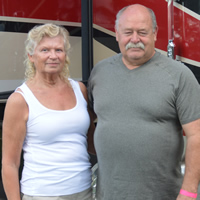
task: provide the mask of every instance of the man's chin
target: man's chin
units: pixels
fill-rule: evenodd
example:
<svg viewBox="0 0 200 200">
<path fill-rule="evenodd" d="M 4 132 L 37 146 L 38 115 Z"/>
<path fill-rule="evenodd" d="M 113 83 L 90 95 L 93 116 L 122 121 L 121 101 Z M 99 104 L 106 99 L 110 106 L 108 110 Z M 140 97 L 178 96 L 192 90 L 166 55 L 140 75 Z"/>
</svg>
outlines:
<svg viewBox="0 0 200 200">
<path fill-rule="evenodd" d="M 132 53 L 128 54 L 128 58 L 129 57 L 134 60 L 136 60 L 140 59 L 144 56 L 144 52 L 142 51 L 133 51 L 135 52 L 130 52 Z"/>
</svg>

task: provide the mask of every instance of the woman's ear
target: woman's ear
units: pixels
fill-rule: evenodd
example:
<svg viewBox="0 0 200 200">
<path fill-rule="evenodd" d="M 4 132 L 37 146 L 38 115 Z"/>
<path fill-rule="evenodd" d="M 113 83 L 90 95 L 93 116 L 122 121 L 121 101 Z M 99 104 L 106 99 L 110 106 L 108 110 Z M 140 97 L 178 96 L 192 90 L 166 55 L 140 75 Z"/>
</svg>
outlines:
<svg viewBox="0 0 200 200">
<path fill-rule="evenodd" d="M 28 57 L 31 62 L 34 62 L 33 57 L 33 55 L 28 54 Z"/>
</svg>

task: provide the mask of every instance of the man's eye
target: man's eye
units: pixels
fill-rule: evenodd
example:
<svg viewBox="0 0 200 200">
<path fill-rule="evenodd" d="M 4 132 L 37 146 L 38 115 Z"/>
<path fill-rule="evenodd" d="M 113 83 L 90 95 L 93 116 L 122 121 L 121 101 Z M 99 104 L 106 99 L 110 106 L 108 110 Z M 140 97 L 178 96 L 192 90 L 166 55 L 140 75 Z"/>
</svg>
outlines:
<svg viewBox="0 0 200 200">
<path fill-rule="evenodd" d="M 45 49 L 40 50 L 43 52 L 47 52 L 49 50 L 45 48 Z"/>
<path fill-rule="evenodd" d="M 125 32 L 126 35 L 129 35 L 133 32 Z"/>
<path fill-rule="evenodd" d="M 62 52 L 64 50 L 60 49 L 56 49 L 57 52 Z"/>
<path fill-rule="evenodd" d="M 139 32 L 139 36 L 140 35 L 144 36 L 147 35 L 147 32 Z"/>
</svg>

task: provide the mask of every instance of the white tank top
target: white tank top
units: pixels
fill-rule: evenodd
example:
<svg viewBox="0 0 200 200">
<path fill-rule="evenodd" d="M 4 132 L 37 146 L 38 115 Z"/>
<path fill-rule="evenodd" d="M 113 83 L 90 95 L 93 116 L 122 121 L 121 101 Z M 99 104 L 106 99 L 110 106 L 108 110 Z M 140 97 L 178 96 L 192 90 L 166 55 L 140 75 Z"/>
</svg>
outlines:
<svg viewBox="0 0 200 200">
<path fill-rule="evenodd" d="M 91 174 L 89 158 L 87 151 L 87 132 L 90 123 L 90 119 L 87 110 L 87 104 L 83 96 L 78 83 L 70 79 L 70 81 L 76 97 L 76 106 L 72 109 L 60 111 L 48 109 L 39 102 L 25 83 L 19 87 L 23 92 L 15 91 L 22 94 L 28 105 L 29 111 L 29 115 L 27 125 L 27 131 L 25 140 L 23 145 L 24 157 L 24 166 L 22 174 L 21 185 L 21 192 L 27 195 L 34 196 L 56 196 L 73 194 L 88 189 L 91 185 Z"/>
</svg>

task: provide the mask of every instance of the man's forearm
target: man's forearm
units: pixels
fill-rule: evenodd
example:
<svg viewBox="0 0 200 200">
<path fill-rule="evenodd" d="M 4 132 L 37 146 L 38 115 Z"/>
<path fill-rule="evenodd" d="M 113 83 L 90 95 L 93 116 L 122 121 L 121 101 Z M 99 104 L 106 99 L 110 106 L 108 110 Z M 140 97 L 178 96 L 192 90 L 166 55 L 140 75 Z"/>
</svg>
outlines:
<svg viewBox="0 0 200 200">
<path fill-rule="evenodd" d="M 195 135 L 187 138 L 186 148 L 185 165 L 185 173 L 183 181 L 182 188 L 183 189 L 189 192 L 195 193 L 198 191 L 198 187 L 200 179 L 200 136 Z"/>
</svg>

